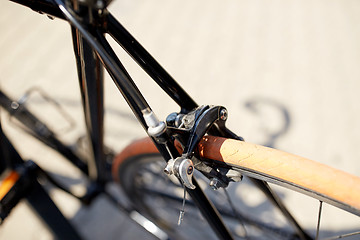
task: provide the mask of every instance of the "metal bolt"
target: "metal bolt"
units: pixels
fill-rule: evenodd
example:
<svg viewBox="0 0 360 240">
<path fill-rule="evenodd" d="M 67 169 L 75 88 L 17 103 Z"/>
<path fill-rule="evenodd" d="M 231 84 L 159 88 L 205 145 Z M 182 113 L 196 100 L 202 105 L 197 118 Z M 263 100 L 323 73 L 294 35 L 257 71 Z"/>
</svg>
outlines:
<svg viewBox="0 0 360 240">
<path fill-rule="evenodd" d="M 167 125 L 171 126 L 175 126 L 175 122 L 178 115 L 178 114 L 174 112 L 174 113 L 169 114 L 166 119 L 166 121 Z"/>
<path fill-rule="evenodd" d="M 187 174 L 190 175 L 193 173 L 193 168 L 194 170 L 193 166 L 189 166 L 187 170 Z"/>
<path fill-rule="evenodd" d="M 173 173 L 174 164 L 174 160 L 172 159 L 170 159 L 167 164 L 163 171 L 168 175 L 172 175 L 174 172 Z"/>
<path fill-rule="evenodd" d="M 19 103 L 15 102 L 12 102 L 11 104 L 11 108 L 15 110 L 19 108 L 20 107 Z"/>
<path fill-rule="evenodd" d="M 228 114 L 226 109 L 222 109 L 220 112 L 220 119 L 224 121 L 227 120 Z"/>
<path fill-rule="evenodd" d="M 210 181 L 209 186 L 210 184 L 210 187 L 214 190 L 218 190 L 222 185 L 221 181 L 217 178 L 212 178 Z"/>
<path fill-rule="evenodd" d="M 172 174 L 170 173 L 172 173 L 170 169 L 169 170 L 167 166 L 163 171 L 164 171 L 165 174 L 170 175 Z"/>
</svg>

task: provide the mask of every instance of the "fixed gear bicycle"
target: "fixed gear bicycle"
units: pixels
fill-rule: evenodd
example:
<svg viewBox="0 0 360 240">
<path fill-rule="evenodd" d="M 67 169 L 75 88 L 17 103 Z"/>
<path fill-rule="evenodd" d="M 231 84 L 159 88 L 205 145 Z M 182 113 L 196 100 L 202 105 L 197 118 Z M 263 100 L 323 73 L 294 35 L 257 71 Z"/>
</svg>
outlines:
<svg viewBox="0 0 360 240">
<path fill-rule="evenodd" d="M 197 155 L 196 148 L 202 136 L 215 135 L 231 138 L 238 138 L 222 125 L 221 118 L 224 114 L 219 114 L 215 120 L 209 114 L 214 112 L 204 112 L 214 108 L 208 106 L 204 109 L 198 109 L 196 104 L 182 91 L 171 81 L 164 84 L 162 77 L 166 75 L 155 62 L 153 67 L 148 68 L 144 67 L 149 74 L 156 78 L 158 82 L 172 97 L 182 108 L 178 115 L 183 114 L 186 118 L 177 125 L 171 121 L 164 123 L 157 121 L 155 115 L 148 106 L 146 102 L 132 85 L 128 75 L 123 69 L 109 47 L 101 36 L 106 30 L 120 42 L 125 39 L 122 43 L 123 47 L 130 48 L 130 52 L 137 61 L 143 60 L 135 50 L 144 50 L 132 38 L 128 33 L 121 28 L 110 14 L 104 12 L 102 7 L 96 8 L 99 15 L 93 14 L 94 19 L 90 19 L 89 12 L 83 14 L 84 19 L 78 20 L 68 8 L 70 7 L 57 0 L 57 4 L 62 11 L 62 13 L 48 1 L 38 2 L 32 8 L 46 9 L 44 5 L 40 5 L 46 3 L 50 14 L 62 18 L 63 13 L 73 25 L 74 40 L 80 48 L 75 49 L 80 60 L 86 51 L 80 52 L 90 46 L 98 55 L 97 57 L 102 60 L 107 69 L 114 78 L 118 88 L 122 89 L 125 96 L 140 120 L 153 138 L 158 147 L 167 160 L 179 160 L 176 156 L 184 153 L 186 157 L 180 158 L 181 162 L 176 162 L 172 165 L 181 165 L 188 164 L 185 169 L 192 173 L 189 169 L 192 166 L 189 160 L 196 159 Z M 218 177 L 217 181 L 213 186 L 226 184 L 227 179 L 223 175 L 222 171 L 226 171 L 230 168 L 233 168 L 232 164 L 236 166 L 235 162 L 225 162 L 228 164 L 212 162 L 202 165 L 203 159 L 199 164 L 194 166 L 200 167 L 205 176 L 213 178 Z M 181 171 L 174 174 L 180 176 L 181 182 L 189 189 L 200 189 L 186 174 L 181 177 Z M 183 149 L 179 151 L 179 149 L 173 146 L 173 137 L 176 137 Z M 191 197 L 200 199 L 198 203 L 198 207 L 202 208 L 201 204 L 207 200 L 193 196 Z M 92 20 L 101 25 L 100 32 L 93 24 Z M 216 214 L 206 217 L 210 221 L 217 218 Z M 143 51 L 142 53 L 148 61 L 152 58 Z M 217 233 L 221 236 L 222 231 L 226 232 L 226 229 L 217 229 Z M 93 73 L 85 71 L 84 74 L 88 74 L 90 79 Z M 89 6 L 82 6 L 91 10 L 96 9 Z M 86 106 L 91 110 L 94 106 L 91 104 Z M 185 119 L 193 118 L 193 121 L 186 122 Z M 264 189 L 267 186 L 262 183 L 258 182 Z M 250 174 L 252 178 L 254 174 L 250 167 Z M 84 40 L 88 42 L 89 46 L 83 43 Z M 262 181 L 265 175 L 270 175 L 262 173 Z M 176 91 L 171 90 L 174 84 Z M 162 135 L 171 132 L 170 136 Z M 219 108 L 218 114 L 224 108 Z M 195 114 L 189 114 L 196 109 Z M 211 226 L 217 228 L 216 223 Z M 211 205 L 205 208 L 212 209 Z M 104 176 L 99 176 L 101 181 Z M 350 204 L 344 203 L 345 207 Z M 74 11 L 81 11 L 81 8 Z M 156 76 L 160 72 L 160 77 Z M 246 168 L 241 170 L 246 172 Z M 105 27 L 104 23 L 109 24 Z M 166 130 L 171 129 L 173 132 Z M 220 162 L 219 159 L 214 159 Z M 85 105 L 88 103 L 84 101 Z"/>
</svg>

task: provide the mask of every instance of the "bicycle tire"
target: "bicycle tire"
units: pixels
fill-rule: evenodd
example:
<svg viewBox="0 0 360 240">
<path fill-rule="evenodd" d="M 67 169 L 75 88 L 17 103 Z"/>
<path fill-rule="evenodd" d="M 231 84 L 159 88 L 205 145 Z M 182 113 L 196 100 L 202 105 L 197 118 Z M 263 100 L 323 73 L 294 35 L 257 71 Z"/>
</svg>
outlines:
<svg viewBox="0 0 360 240">
<path fill-rule="evenodd" d="M 320 171 L 310 171 L 318 176 L 330 178 L 329 171 L 347 179 L 356 179 L 354 185 L 360 182 L 358 178 L 318 163 L 276 150 L 240 141 L 209 136 L 205 136 L 198 146 L 198 155 L 208 161 L 213 161 L 221 165 L 225 164 L 251 177 L 275 183 L 308 195 L 354 213 L 358 215 L 358 207 L 346 199 L 342 199 L 337 196 L 332 196 L 331 191 L 337 191 L 332 187 L 329 191 L 326 187 L 320 188 L 310 180 L 304 182 L 303 168 L 311 166 Z M 162 206 L 158 207 L 152 202 L 147 202 L 149 192 L 144 191 L 144 182 L 137 186 L 136 177 L 142 166 L 149 167 L 154 161 L 164 163 L 158 170 L 156 177 L 162 176 L 165 180 L 167 176 L 161 173 L 165 164 L 154 145 L 150 139 L 142 139 L 130 145 L 116 157 L 112 169 L 114 179 L 119 183 L 130 198 L 134 208 L 151 219 L 176 239 L 187 238 L 211 239 L 211 233 L 206 226 L 197 226 L 202 218 L 198 216 L 186 216 L 189 225 L 198 231 L 189 231 L 186 225 L 182 228 L 176 227 L 176 219 L 169 220 L 160 211 L 167 211 L 169 207 L 177 210 L 174 215 L 178 215 L 181 207 L 181 198 L 178 194 L 176 204 L 167 202 Z M 233 210 L 214 203 L 221 215 L 225 218 L 225 222 L 232 224 L 231 231 L 236 233 L 236 229 L 241 225 L 245 226 L 251 236 L 256 236 L 256 239 L 271 239 L 270 234 L 276 239 L 296 239 L 295 235 L 289 230 L 289 226 L 281 227 L 275 226 L 269 221 L 265 223 L 259 221 L 253 216 L 244 215 L 238 212 L 234 215 Z M 151 198 L 159 197 L 167 191 L 163 188 L 152 193 L 150 200 L 155 201 Z M 198 215 L 188 200 L 186 206 L 193 215 Z M 211 195 L 210 199 L 214 202 L 219 196 Z M 243 223 L 239 223 L 237 214 L 241 214 Z M 179 185 L 175 186 L 176 181 L 173 181 L 173 188 L 182 189 Z M 156 183 L 151 182 L 149 188 L 156 187 Z M 288 177 L 287 171 L 291 171 L 292 178 Z M 356 199 L 356 190 L 351 192 Z M 358 190 L 358 185 L 353 187 Z M 236 236 L 241 238 L 241 233 Z M 265 233 L 265 238 L 260 237 Z M 169 202 L 169 196 L 165 197 Z M 236 227 L 233 223 L 238 222 Z"/>
</svg>

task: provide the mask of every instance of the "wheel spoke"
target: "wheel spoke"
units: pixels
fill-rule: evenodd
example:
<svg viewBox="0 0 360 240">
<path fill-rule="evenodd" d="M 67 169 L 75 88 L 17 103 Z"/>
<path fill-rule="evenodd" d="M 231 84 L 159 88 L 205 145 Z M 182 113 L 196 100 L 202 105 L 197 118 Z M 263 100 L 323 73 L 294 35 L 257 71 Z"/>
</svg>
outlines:
<svg viewBox="0 0 360 240">
<path fill-rule="evenodd" d="M 244 232 L 244 236 L 246 240 L 247 237 L 247 231 L 245 227 L 243 219 L 235 208 L 231 199 L 230 200 L 230 196 L 227 190 L 225 188 L 223 189 L 226 196 L 228 202 L 237 219 L 242 227 L 242 228 Z"/>
<path fill-rule="evenodd" d="M 325 240 L 333 240 L 343 238 L 349 237 L 357 235 L 360 235 L 360 231 L 355 232 L 341 235 L 328 238 L 322 239 Z"/>
<path fill-rule="evenodd" d="M 316 232 L 316 236 L 315 240 L 318 240 L 320 228 L 321 216 L 322 210 L 322 206 L 323 202 L 322 201 L 318 201 L 320 202 L 318 216 L 317 228 L 315 229 L 317 229 Z"/>
<path fill-rule="evenodd" d="M 162 174 L 163 168 L 161 164 L 163 160 L 159 158 L 148 158 L 144 157 L 135 162 L 125 176 L 130 177 L 137 181 L 125 179 L 121 182 L 131 184 L 127 187 L 129 194 L 134 196 L 134 206 L 146 213 L 161 225 L 164 224 L 174 236 L 178 236 L 177 234 L 191 235 L 195 233 L 180 230 L 186 229 L 190 226 L 195 227 L 200 234 L 204 234 L 208 228 L 207 224 L 202 225 L 203 222 L 201 217 L 190 197 L 184 197 L 182 193 L 183 188 L 176 178 L 170 178 L 166 175 Z M 281 222 L 277 224 L 269 219 L 263 219 L 261 215 L 255 215 L 246 208 L 247 204 L 242 198 L 232 194 L 232 191 L 214 191 L 207 186 L 208 182 L 207 177 L 197 172 L 196 178 L 202 183 L 201 185 L 209 198 L 222 216 L 236 238 L 243 239 L 256 239 L 262 236 L 268 239 L 293 239 L 306 238 L 291 230 L 289 222 Z M 360 236 L 360 231 L 331 237 L 324 238 L 322 219 L 323 202 L 319 200 L 318 214 L 316 230 L 316 237 L 311 239 L 333 240 Z M 186 206 L 186 212 L 184 220 L 180 227 L 176 226 L 177 220 L 181 220 L 184 210 L 184 201 Z M 320 225 L 322 231 L 320 235 Z M 179 209 L 181 213 L 179 218 Z"/>
</svg>

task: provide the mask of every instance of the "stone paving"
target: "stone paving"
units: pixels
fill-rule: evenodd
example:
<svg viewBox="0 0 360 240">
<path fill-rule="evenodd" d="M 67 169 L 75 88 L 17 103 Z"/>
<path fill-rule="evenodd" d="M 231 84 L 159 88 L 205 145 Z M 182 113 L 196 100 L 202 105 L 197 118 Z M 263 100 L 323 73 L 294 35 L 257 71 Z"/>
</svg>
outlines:
<svg viewBox="0 0 360 240">
<path fill-rule="evenodd" d="M 230 113 L 228 125 L 233 131 L 243 136 L 247 141 L 272 145 L 277 148 L 319 161 L 360 176 L 360 93 L 360 1 L 289 1 L 285 0 L 269 1 L 212 0 L 182 1 L 115 0 L 109 8 L 119 20 L 200 104 L 218 104 L 226 106 Z M 77 83 L 69 26 L 60 20 L 51 20 L 30 10 L 8 1 L 2 1 L 0 11 L 0 88 L 17 99 L 30 87 L 40 87 L 62 104 L 77 123 L 76 128 L 69 132 L 61 132 L 65 124 L 62 118 L 51 113 L 51 106 L 35 103 L 39 96 L 34 96 L 33 111 L 43 115 L 46 121 L 53 124 L 65 141 L 69 142 L 84 132 L 80 100 Z M 111 206 L 103 199 L 98 200 L 91 209 L 84 209 L 63 194 L 55 192 L 56 200 L 66 216 L 81 224 L 82 231 L 88 239 L 114 239 L 124 233 L 124 239 L 150 238 L 145 231 L 130 223 L 122 212 L 111 215 Z M 106 100 L 106 144 L 118 151 L 132 140 L 145 135 L 108 77 L 105 84 Z M 2 114 L 4 129 L 24 157 L 36 160 L 43 167 L 71 179 L 80 174 L 74 169 L 70 170 L 54 152 L 45 149 L 13 126 L 6 115 Z M 0 239 L 52 239 L 51 235 L 33 215 L 24 202 L 20 204 L 0 229 Z M 128 58 L 124 57 L 124 63 L 157 114 L 162 118 L 176 109 L 164 94 L 149 81 L 147 76 Z M 330 230 L 359 228 L 360 222 L 331 209 L 325 214 L 338 221 L 334 224 L 324 220 L 321 225 Z M 317 209 L 311 212 L 303 210 L 304 206 L 317 204 L 303 200 L 294 214 L 304 217 L 304 225 L 310 229 L 315 229 Z M 111 216 L 113 222 L 123 223 L 123 228 L 106 224 L 99 226 L 92 217 L 101 213 L 105 220 Z M 285 195 L 290 203 L 298 202 L 298 195 Z M 118 47 L 114 47 L 121 56 L 126 56 Z M 277 136 L 286 125 L 288 129 Z"/>
</svg>

